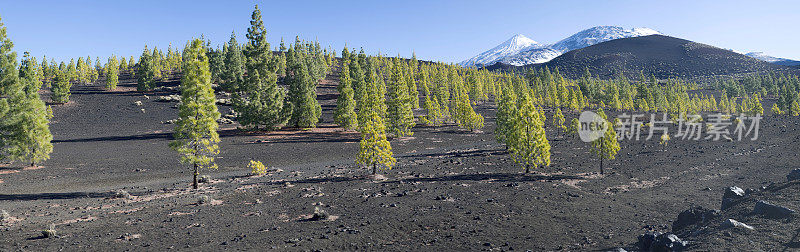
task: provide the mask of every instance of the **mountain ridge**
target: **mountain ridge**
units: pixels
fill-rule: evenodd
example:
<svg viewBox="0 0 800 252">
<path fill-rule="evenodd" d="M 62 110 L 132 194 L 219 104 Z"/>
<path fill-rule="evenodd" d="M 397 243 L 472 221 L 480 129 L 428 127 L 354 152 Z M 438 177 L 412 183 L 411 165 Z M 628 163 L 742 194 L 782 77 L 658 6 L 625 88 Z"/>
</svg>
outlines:
<svg viewBox="0 0 800 252">
<path fill-rule="evenodd" d="M 535 63 L 541 63 L 546 62 L 566 52 L 610 40 L 630 37 L 643 36 L 662 33 L 649 28 L 636 28 L 628 29 L 617 26 L 595 26 L 578 32 L 553 44 L 543 44 L 537 43 L 513 50 L 503 49 L 509 46 L 505 45 L 519 36 L 524 36 L 520 34 L 516 35 L 502 44 L 495 47 L 460 63 L 463 66 L 488 66 L 500 61 L 507 64 L 520 66 Z"/>
</svg>

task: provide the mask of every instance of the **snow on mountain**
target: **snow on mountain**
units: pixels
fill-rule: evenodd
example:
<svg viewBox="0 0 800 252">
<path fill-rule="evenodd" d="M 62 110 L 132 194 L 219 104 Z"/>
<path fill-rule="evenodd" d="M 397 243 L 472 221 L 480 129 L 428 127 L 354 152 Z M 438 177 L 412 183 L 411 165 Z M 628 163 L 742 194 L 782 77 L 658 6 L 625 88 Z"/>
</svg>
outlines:
<svg viewBox="0 0 800 252">
<path fill-rule="evenodd" d="M 590 28 L 577 33 L 552 45 L 551 48 L 560 51 L 565 52 L 590 46 L 599 43 L 611 40 L 624 38 L 644 36 L 657 34 L 661 34 L 654 30 L 647 28 L 641 28 L 627 29 L 616 26 L 598 26 L 596 27 Z"/>
<path fill-rule="evenodd" d="M 775 64 L 787 66 L 800 66 L 800 61 L 793 60 L 784 58 L 780 58 L 768 55 L 762 52 L 751 52 L 744 55 L 764 61 Z"/>
<path fill-rule="evenodd" d="M 560 55 L 564 52 L 553 49 L 549 47 L 542 47 L 544 48 L 539 48 L 528 50 L 523 51 L 519 53 L 505 57 L 499 60 L 501 63 L 519 66 L 530 64 L 547 62 Z"/>
<path fill-rule="evenodd" d="M 544 45 L 536 43 L 535 46 L 526 46 L 516 52 L 509 50 L 499 53 L 495 52 L 498 48 L 502 48 L 514 38 L 495 48 L 463 62 L 461 64 L 465 66 L 480 65 L 491 65 L 498 61 L 507 64 L 520 66 L 528 64 L 539 63 L 544 63 L 566 52 L 573 50 L 582 48 L 603 42 L 616 39 L 661 34 L 657 31 L 647 28 L 640 28 L 626 29 L 622 27 L 614 26 L 598 26 L 581 31 L 554 44 L 548 45 Z M 483 60 L 477 65 L 478 60 Z"/>
<path fill-rule="evenodd" d="M 504 57 L 516 54 L 527 49 L 543 47 L 542 45 L 535 41 L 526 37 L 521 34 L 517 34 L 501 44 L 476 56 L 462 62 L 461 65 L 466 66 L 485 66 L 494 64 L 500 59 Z"/>
</svg>

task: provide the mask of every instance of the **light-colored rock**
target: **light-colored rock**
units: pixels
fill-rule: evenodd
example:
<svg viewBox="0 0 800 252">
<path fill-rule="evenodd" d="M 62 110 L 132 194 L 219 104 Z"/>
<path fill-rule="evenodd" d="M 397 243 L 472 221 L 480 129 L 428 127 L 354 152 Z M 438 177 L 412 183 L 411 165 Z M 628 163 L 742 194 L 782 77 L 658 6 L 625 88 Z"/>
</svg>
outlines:
<svg viewBox="0 0 800 252">
<path fill-rule="evenodd" d="M 741 228 L 749 230 L 754 230 L 754 228 L 753 227 L 733 219 L 728 219 L 722 223 L 722 226 L 726 228 Z"/>
</svg>

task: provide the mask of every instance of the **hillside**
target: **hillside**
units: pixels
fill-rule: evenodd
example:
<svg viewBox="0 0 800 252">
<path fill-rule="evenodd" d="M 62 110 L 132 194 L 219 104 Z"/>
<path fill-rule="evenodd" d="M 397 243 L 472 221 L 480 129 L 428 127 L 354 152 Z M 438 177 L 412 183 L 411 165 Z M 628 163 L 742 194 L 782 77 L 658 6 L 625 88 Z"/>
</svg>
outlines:
<svg viewBox="0 0 800 252">
<path fill-rule="evenodd" d="M 637 76 L 641 70 L 647 75 L 653 74 L 658 78 L 691 78 L 720 75 L 735 75 L 763 71 L 797 71 L 793 69 L 773 64 L 727 50 L 687 40 L 661 35 L 650 35 L 650 36 L 627 38 L 608 41 L 580 49 L 570 51 L 546 63 L 526 65 L 521 68 L 503 64 L 498 64 L 488 67 L 489 69 L 516 70 L 545 67 L 552 69 L 557 68 L 563 73 L 571 77 L 576 77 L 583 73 L 584 69 L 588 68 L 592 74 L 605 78 L 613 76 L 617 71 L 622 71 L 629 76 Z"/>
</svg>

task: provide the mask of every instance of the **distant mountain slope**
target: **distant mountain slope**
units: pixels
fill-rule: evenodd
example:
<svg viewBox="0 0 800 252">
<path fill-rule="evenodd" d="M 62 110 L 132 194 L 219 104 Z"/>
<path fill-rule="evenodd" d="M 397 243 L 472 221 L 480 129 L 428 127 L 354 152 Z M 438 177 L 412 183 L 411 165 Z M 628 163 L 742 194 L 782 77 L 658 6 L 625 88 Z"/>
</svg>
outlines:
<svg viewBox="0 0 800 252">
<path fill-rule="evenodd" d="M 621 71 L 629 76 L 637 76 L 641 70 L 647 75 L 652 74 L 659 78 L 668 78 L 672 77 L 683 78 L 720 75 L 730 75 L 763 71 L 795 71 L 797 70 L 769 63 L 727 50 L 682 39 L 660 35 L 628 38 L 613 40 L 568 52 L 548 62 L 540 64 L 533 64 L 522 67 L 516 67 L 502 63 L 493 65 L 488 69 L 523 70 L 530 68 L 536 68 L 547 67 L 551 69 L 558 68 L 561 73 L 571 77 L 579 77 L 587 67 L 593 75 L 605 78 L 613 76 L 616 72 Z"/>
<path fill-rule="evenodd" d="M 502 58 L 507 56 L 516 54 L 525 49 L 536 48 L 543 46 L 535 41 L 526 37 L 521 34 L 517 34 L 501 44 L 489 50 L 462 62 L 461 65 L 468 66 L 482 66 L 494 64 Z"/>
<path fill-rule="evenodd" d="M 644 36 L 656 34 L 661 34 L 658 32 L 648 28 L 640 28 L 626 29 L 622 27 L 614 26 L 597 26 L 579 32 L 556 43 L 542 48 L 527 49 L 517 54 L 504 57 L 499 61 L 506 64 L 519 66 L 536 63 L 543 63 L 549 61 L 562 54 L 569 51 L 586 47 L 599 43 L 616 39 Z"/>
<path fill-rule="evenodd" d="M 647 28 L 640 28 L 626 29 L 622 27 L 614 26 L 597 26 L 579 32 L 556 43 L 548 45 L 544 45 L 536 42 L 520 34 L 516 35 L 502 44 L 465 61 L 460 64 L 464 66 L 486 66 L 491 65 L 499 61 L 507 64 L 520 66 L 529 64 L 546 62 L 568 51 L 615 39 L 651 35 L 660 33 L 654 30 Z"/>
<path fill-rule="evenodd" d="M 764 61 L 774 64 L 788 66 L 800 66 L 800 61 L 799 61 L 783 58 L 774 57 L 766 54 L 762 52 L 751 52 L 744 55 L 755 58 Z"/>
</svg>

